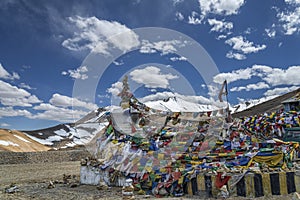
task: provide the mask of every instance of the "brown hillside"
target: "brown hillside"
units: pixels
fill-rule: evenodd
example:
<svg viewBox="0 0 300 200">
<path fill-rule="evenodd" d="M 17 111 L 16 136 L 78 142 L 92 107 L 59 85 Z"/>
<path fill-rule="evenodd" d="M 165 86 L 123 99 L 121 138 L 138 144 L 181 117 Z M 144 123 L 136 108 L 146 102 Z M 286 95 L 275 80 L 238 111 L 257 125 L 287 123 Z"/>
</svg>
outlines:
<svg viewBox="0 0 300 200">
<path fill-rule="evenodd" d="M 21 152 L 29 152 L 46 151 L 50 149 L 50 148 L 43 145 L 33 140 L 27 136 L 23 133 L 15 130 L 12 130 L 0 129 L 0 151 L 4 151 Z"/>
<path fill-rule="evenodd" d="M 279 110 L 284 108 L 283 107 L 282 102 L 286 100 L 295 96 L 300 93 L 300 88 L 298 88 L 298 89 L 288 93 L 275 98 L 265 102 L 252 107 L 247 109 L 243 111 L 232 114 L 233 117 L 236 118 L 247 116 L 251 116 L 254 115 L 267 113 Z"/>
</svg>

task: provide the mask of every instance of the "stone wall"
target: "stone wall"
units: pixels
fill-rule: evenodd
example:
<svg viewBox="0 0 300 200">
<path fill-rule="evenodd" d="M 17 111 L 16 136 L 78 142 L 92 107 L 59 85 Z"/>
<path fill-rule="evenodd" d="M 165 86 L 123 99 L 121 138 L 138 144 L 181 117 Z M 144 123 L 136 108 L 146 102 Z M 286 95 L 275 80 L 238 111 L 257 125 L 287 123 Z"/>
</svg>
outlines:
<svg viewBox="0 0 300 200">
<path fill-rule="evenodd" d="M 90 156 L 89 152 L 85 150 L 65 150 L 63 151 L 55 151 L 33 152 L 0 152 L 0 164 L 17 164 L 38 163 L 49 163 L 58 162 L 75 161 L 79 161 L 83 158 Z"/>
</svg>

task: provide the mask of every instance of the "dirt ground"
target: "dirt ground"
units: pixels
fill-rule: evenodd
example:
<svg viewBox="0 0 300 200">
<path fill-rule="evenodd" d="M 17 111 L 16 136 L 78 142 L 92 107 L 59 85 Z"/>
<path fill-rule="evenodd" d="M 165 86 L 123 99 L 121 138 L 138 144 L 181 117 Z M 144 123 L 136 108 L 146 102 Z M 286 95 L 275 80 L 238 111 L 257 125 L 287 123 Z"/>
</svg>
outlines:
<svg viewBox="0 0 300 200">
<path fill-rule="evenodd" d="M 22 200 L 27 199 L 49 200 L 51 199 L 55 200 L 68 199 L 121 199 L 121 188 L 113 188 L 106 191 L 101 191 L 96 188 L 96 186 L 79 185 L 80 162 L 76 161 L 77 162 L 48 163 L 26 164 L 22 164 L 0 165 L 0 199 L 18 199 Z M 12 194 L 5 193 L 5 188 L 11 185 L 13 183 L 18 187 L 18 191 Z M 72 179 L 69 181 L 74 184 L 63 184 L 63 174 L 71 175 Z M 51 189 L 47 188 L 51 180 L 54 183 L 55 187 Z M 74 185 L 78 187 L 70 187 Z"/>
<path fill-rule="evenodd" d="M 0 200 L 25 200 L 29 199 L 48 200 L 59 200 L 63 199 L 82 200 L 106 199 L 110 200 L 114 199 L 115 200 L 122 199 L 121 192 L 121 188 L 117 187 L 114 187 L 107 190 L 98 190 L 96 186 L 80 185 L 79 182 L 80 164 L 77 160 L 76 162 L 47 163 L 25 164 L 20 164 L 0 165 Z M 18 191 L 11 194 L 5 193 L 5 188 L 11 185 L 13 183 L 18 187 Z M 257 199 L 270 199 L 274 200 L 285 199 L 292 199 L 292 195 L 287 196 L 281 196 L 263 197 Z M 171 198 L 161 198 L 170 200 L 174 199 L 179 200 L 196 199 L 200 199 L 202 198 L 197 196 L 192 197 L 184 196 L 185 197 Z M 63 184 L 63 174 L 71 175 L 70 183 Z M 48 190 L 48 187 L 51 180 L 54 183 L 55 187 Z M 136 195 L 136 199 L 145 199 L 146 197 L 142 195 Z M 235 197 L 237 198 L 228 198 L 231 199 L 250 199 L 248 198 Z M 152 200 L 156 198 L 151 197 Z"/>
</svg>

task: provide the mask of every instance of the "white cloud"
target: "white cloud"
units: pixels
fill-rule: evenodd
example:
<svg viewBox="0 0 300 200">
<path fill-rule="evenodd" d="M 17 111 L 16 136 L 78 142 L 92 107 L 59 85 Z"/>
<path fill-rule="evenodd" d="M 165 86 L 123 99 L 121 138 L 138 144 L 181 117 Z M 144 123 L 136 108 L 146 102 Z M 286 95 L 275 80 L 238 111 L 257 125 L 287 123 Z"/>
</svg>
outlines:
<svg viewBox="0 0 300 200">
<path fill-rule="evenodd" d="M 203 15 L 199 15 L 197 12 L 193 11 L 191 16 L 188 16 L 188 24 L 190 24 L 197 25 L 202 23 L 204 18 L 204 17 Z"/>
<path fill-rule="evenodd" d="M 248 35 L 252 33 L 253 31 L 253 29 L 249 27 L 244 31 L 245 32 L 243 33 Z"/>
<path fill-rule="evenodd" d="M 30 86 L 24 83 L 20 83 L 18 86 L 21 88 L 27 89 L 30 90 L 35 89 Z"/>
<path fill-rule="evenodd" d="M 11 125 L 6 123 L 1 123 L 0 126 L 3 127 L 9 127 Z"/>
<path fill-rule="evenodd" d="M 213 78 L 214 82 L 217 83 L 221 84 L 225 81 L 223 80 L 227 80 L 227 83 L 234 82 L 240 80 L 247 80 L 251 78 L 252 76 L 252 72 L 251 68 L 245 68 L 247 69 L 243 69 L 235 70 L 231 72 L 225 73 L 221 73 L 217 75 Z"/>
<path fill-rule="evenodd" d="M 178 76 L 170 74 L 162 74 L 159 68 L 158 68 L 154 66 L 149 66 L 142 69 L 137 69 L 133 71 L 129 74 L 131 77 L 131 79 L 138 83 L 143 84 L 148 88 L 168 88 L 169 84 L 169 80 L 175 79 L 179 77 Z"/>
<path fill-rule="evenodd" d="M 87 102 L 82 101 L 76 98 L 74 98 L 66 96 L 59 94 L 55 93 L 57 94 L 53 94 L 51 99 L 49 101 L 52 105 L 62 107 L 79 107 L 84 108 L 90 110 L 94 110 L 98 108 L 98 106 L 93 103 Z"/>
<path fill-rule="evenodd" d="M 227 58 L 232 58 L 238 60 L 243 60 L 247 58 L 244 54 L 239 53 L 235 53 L 231 51 L 229 51 L 226 55 Z"/>
<path fill-rule="evenodd" d="M 273 67 L 272 72 L 266 73 L 264 77 L 261 78 L 273 86 L 284 85 L 300 85 L 300 81 L 299 77 L 300 71 L 300 66 L 290 66 L 289 68 L 285 69 L 274 68 Z"/>
<path fill-rule="evenodd" d="M 225 43 L 231 46 L 235 50 L 244 53 L 244 54 L 255 53 L 266 48 L 266 46 L 265 44 L 261 45 L 256 45 L 252 42 L 249 41 L 245 38 L 241 36 L 235 36 L 237 37 L 233 37 L 225 41 Z"/>
<path fill-rule="evenodd" d="M 226 39 L 227 37 L 228 36 L 223 34 L 221 35 L 220 35 L 216 38 L 217 40 Z"/>
<path fill-rule="evenodd" d="M 293 91 L 299 88 L 300 87 L 294 86 L 290 87 L 277 88 L 269 90 L 268 90 L 263 94 L 266 96 L 280 95 L 285 94 L 289 92 Z"/>
<path fill-rule="evenodd" d="M 177 61 L 187 61 L 187 58 L 182 56 L 178 57 L 171 57 L 170 60 L 174 62 Z"/>
<path fill-rule="evenodd" d="M 286 3 L 295 5 L 300 4 L 300 0 L 285 0 Z"/>
<path fill-rule="evenodd" d="M 231 72 L 217 74 L 213 79 L 215 83 L 222 84 L 225 79 L 228 83 L 233 82 L 240 80 L 248 80 L 254 77 L 260 78 L 263 81 L 256 83 L 256 85 L 251 84 L 247 86 L 236 87 L 231 89 L 231 91 L 237 91 L 246 90 L 246 91 L 258 89 L 262 89 L 269 88 L 268 86 L 278 86 L 282 85 L 287 86 L 287 85 L 291 86 L 300 86 L 300 81 L 299 77 L 300 71 L 300 66 L 291 66 L 286 69 L 274 68 L 269 66 L 261 65 L 252 65 L 254 66 L 243 69 L 235 70 Z"/>
<path fill-rule="evenodd" d="M 34 115 L 29 116 L 29 118 L 36 119 L 41 119 L 57 121 L 62 122 L 72 122 L 77 120 L 81 118 L 87 114 L 88 113 L 87 111 L 72 109 L 59 107 L 49 104 L 47 104 L 43 103 L 39 105 L 34 107 L 34 109 L 39 111 L 41 110 L 44 112 L 40 112 Z"/>
<path fill-rule="evenodd" d="M 286 35 L 291 35 L 295 33 L 299 33 L 300 31 L 300 5 L 293 10 L 291 11 L 278 13 L 277 17 L 280 19 L 278 20 L 284 24 L 282 25 Z"/>
<path fill-rule="evenodd" d="M 265 29 L 265 31 L 268 37 L 273 38 L 275 37 L 276 33 L 276 31 L 271 29 Z"/>
<path fill-rule="evenodd" d="M 124 64 L 124 62 L 122 60 L 119 62 L 115 60 L 114 62 L 113 60 L 113 64 L 117 65 L 115 66 L 120 66 Z"/>
<path fill-rule="evenodd" d="M 174 7 L 175 6 L 185 1 L 183 0 L 172 0 L 173 2 Z"/>
<path fill-rule="evenodd" d="M 220 32 L 225 32 L 230 31 L 233 27 L 233 23 L 231 22 L 227 22 L 215 19 L 208 19 L 208 24 L 212 26 L 211 31 Z"/>
<path fill-rule="evenodd" d="M 224 15 L 228 15 L 237 14 L 240 8 L 245 2 L 245 0 L 199 0 L 200 7 L 202 14 L 206 16 L 207 15 L 211 13 L 214 14 Z"/>
<path fill-rule="evenodd" d="M 174 40 L 153 42 L 154 43 L 152 43 L 147 40 L 143 40 L 142 43 L 142 45 L 140 49 L 140 53 L 152 53 L 161 52 L 162 55 L 170 54 L 171 53 L 175 53 L 177 50 L 177 48 L 183 47 L 187 44 L 186 43 L 185 41 Z"/>
<path fill-rule="evenodd" d="M 3 117 L 10 117 L 21 116 L 30 117 L 31 115 L 32 114 L 28 111 L 27 110 L 15 109 L 12 107 L 0 107 L 0 118 Z"/>
<path fill-rule="evenodd" d="M 3 79 L 9 80 L 20 79 L 20 77 L 17 73 L 13 72 L 12 74 L 8 73 L 4 68 L 0 62 L 0 78 Z"/>
<path fill-rule="evenodd" d="M 108 88 L 107 92 L 112 94 L 112 95 L 116 96 L 121 92 L 123 87 L 123 83 L 121 82 L 115 82 L 117 83 L 113 83 L 111 87 L 112 88 Z"/>
<path fill-rule="evenodd" d="M 273 23 L 271 28 L 266 28 L 265 31 L 268 37 L 273 38 L 276 36 L 275 23 L 274 25 Z"/>
<path fill-rule="evenodd" d="M 87 114 L 92 110 L 94 110 L 98 108 L 98 106 L 93 103 L 85 102 L 74 98 L 59 94 L 57 94 L 57 93 L 52 95 L 52 97 L 49 101 L 49 103 L 42 103 L 32 108 L 37 111 L 40 111 L 35 114 L 30 116 L 29 118 L 35 119 L 39 119 L 52 120 L 60 122 L 72 122 L 78 120 Z"/>
<path fill-rule="evenodd" d="M 184 17 L 182 13 L 178 12 L 176 12 L 175 16 L 176 14 L 176 19 L 180 20 L 178 21 L 183 21 L 184 19 Z"/>
<path fill-rule="evenodd" d="M 63 41 L 62 45 L 66 48 L 70 50 L 76 51 L 85 50 L 90 50 L 96 53 L 105 54 L 109 54 L 109 48 L 113 47 L 125 52 L 139 45 L 138 36 L 130 29 L 124 25 L 120 24 L 119 22 L 113 21 L 101 20 L 95 17 L 82 17 L 79 16 L 75 17 L 69 17 L 70 22 L 74 24 L 76 29 L 72 38 L 69 38 Z"/>
<path fill-rule="evenodd" d="M 261 89 L 265 89 L 270 88 L 270 86 L 264 82 L 260 82 L 253 84 L 249 84 L 245 86 L 235 87 L 231 88 L 230 91 L 241 91 L 243 90 L 248 91 Z"/>
<path fill-rule="evenodd" d="M 289 5 L 284 8 L 286 8 L 285 10 L 280 12 L 279 8 L 275 10 L 278 12 L 277 17 L 281 23 L 286 35 L 291 35 L 295 33 L 299 33 L 300 31 L 300 1 L 298 0 L 285 0 L 285 3 Z"/>
<path fill-rule="evenodd" d="M 25 90 L 12 85 L 6 82 L 0 80 L 0 101 L 2 105 L 9 106 L 16 106 L 31 107 L 32 105 L 33 104 L 43 102 L 34 95 L 30 94 L 29 92 Z"/>
<path fill-rule="evenodd" d="M 88 75 L 85 73 L 89 71 L 88 70 L 87 66 L 80 66 L 79 68 L 72 70 L 64 71 L 63 70 L 62 75 L 68 75 L 73 78 L 75 79 L 79 79 L 84 80 L 88 78 Z"/>
</svg>

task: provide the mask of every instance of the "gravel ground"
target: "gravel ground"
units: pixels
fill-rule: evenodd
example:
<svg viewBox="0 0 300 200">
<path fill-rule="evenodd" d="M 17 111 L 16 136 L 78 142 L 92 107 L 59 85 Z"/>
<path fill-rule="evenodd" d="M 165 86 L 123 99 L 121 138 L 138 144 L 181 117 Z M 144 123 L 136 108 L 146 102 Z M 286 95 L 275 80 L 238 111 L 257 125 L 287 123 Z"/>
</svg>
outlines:
<svg viewBox="0 0 300 200">
<path fill-rule="evenodd" d="M 77 200 L 102 199 L 115 200 L 122 199 L 121 194 L 121 188 L 117 187 L 110 188 L 107 190 L 98 190 L 96 186 L 80 185 L 79 182 L 80 165 L 79 160 L 75 162 L 66 162 L 26 164 L 20 164 L 0 165 L 0 200 L 25 200 L 29 199 L 48 200 L 55 200 L 68 199 Z M 287 199 L 285 200 L 292 199 L 292 194 L 287 196 L 280 196 L 262 197 L 257 199 L 268 199 L 272 200 Z M 10 186 L 13 182 L 18 187 L 18 191 L 14 193 L 10 194 L 4 192 L 6 187 Z M 191 197 L 185 196 L 184 197 L 172 198 L 160 198 L 170 200 L 174 199 L 178 200 L 197 199 L 206 199 L 196 196 Z M 69 179 L 69 183 L 63 183 L 63 174 L 71 175 L 72 179 Z M 51 180 L 54 183 L 55 187 L 48 190 L 48 187 Z M 248 199 L 250 198 L 232 197 L 228 199 L 236 200 L 237 199 Z M 135 199 L 145 199 L 146 197 L 137 195 Z M 156 198 L 151 197 L 152 200 Z"/>
</svg>

